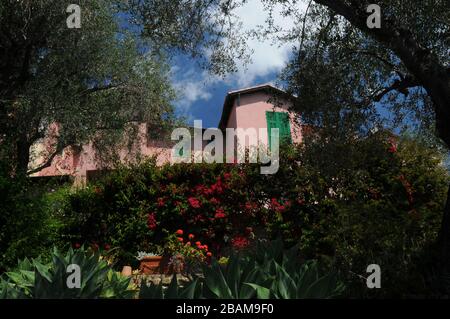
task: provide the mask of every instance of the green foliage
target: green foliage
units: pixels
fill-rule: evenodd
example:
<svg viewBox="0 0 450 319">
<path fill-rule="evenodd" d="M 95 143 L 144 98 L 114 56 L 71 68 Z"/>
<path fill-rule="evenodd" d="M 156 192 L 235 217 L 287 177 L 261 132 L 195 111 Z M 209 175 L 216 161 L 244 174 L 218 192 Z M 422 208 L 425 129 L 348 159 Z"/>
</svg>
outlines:
<svg viewBox="0 0 450 319">
<path fill-rule="evenodd" d="M 78 146 L 91 142 L 98 151 L 98 160 L 112 165 L 117 155 L 118 145 L 125 147 L 135 144 L 137 129 L 129 123 L 143 122 L 160 127 L 171 120 L 173 116 L 171 102 L 175 96 L 168 77 L 168 68 L 162 56 L 150 52 L 138 36 L 122 27 L 116 5 L 121 1 L 97 0 L 80 0 L 82 27 L 78 29 L 69 29 L 66 24 L 68 4 L 57 0 L 21 1 L 5 0 L 0 8 L 0 25 L 9 36 L 0 38 L 1 53 L 0 62 L 0 106 L 1 134 L 5 136 L 0 145 L 5 150 L 5 156 L 12 161 L 15 171 L 26 173 L 28 161 L 32 162 L 31 172 L 49 159 L 53 153 L 60 153 L 66 146 Z M 45 152 L 33 152 L 32 144 L 41 142 L 42 138 L 46 138 Z M 55 134 L 55 122 L 59 133 Z"/>
<path fill-rule="evenodd" d="M 76 250 L 70 248 L 65 255 L 55 248 L 51 253 L 52 262 L 46 264 L 41 262 L 39 258 L 31 261 L 26 258 L 18 263 L 17 268 L 4 274 L 0 277 L 0 298 L 61 298 L 65 299 L 70 298 L 131 298 L 135 295 L 135 291 L 130 288 L 130 278 L 124 277 L 113 271 L 106 261 L 102 259 L 99 253 L 88 251 L 83 248 Z M 68 276 L 73 272 L 68 272 L 68 266 L 74 264 L 80 266 L 81 284 L 81 288 L 68 288 L 67 283 Z"/>
<path fill-rule="evenodd" d="M 0 273 L 10 266 L 15 265 L 18 259 L 26 257 L 36 257 L 47 252 L 49 247 L 59 242 L 59 234 L 62 226 L 60 220 L 53 214 L 53 210 L 48 207 L 49 202 L 42 196 L 42 191 L 28 180 L 20 177 L 11 178 L 6 170 L 1 166 L 0 172 Z"/>
<path fill-rule="evenodd" d="M 150 251 L 153 245 L 166 246 L 168 234 L 173 234 L 179 229 L 183 231 L 183 245 L 204 246 L 217 258 L 230 255 L 233 250 L 249 250 L 256 239 L 281 237 L 287 246 L 298 245 L 304 259 L 315 259 L 329 265 L 333 260 L 348 285 L 347 293 L 364 296 L 398 296 L 409 289 L 420 294 L 425 288 L 422 270 L 413 267 L 414 262 L 436 240 L 444 205 L 448 175 L 442 163 L 443 156 L 439 149 L 430 146 L 428 141 L 406 136 L 396 137 L 388 132 L 379 131 L 366 137 L 342 140 L 316 137 L 306 138 L 303 146 L 286 148 L 281 151 L 281 163 L 278 173 L 271 175 L 260 175 L 259 165 L 185 164 L 158 167 L 152 162 L 113 173 L 98 184 L 71 194 L 64 215 L 68 223 L 64 231 L 72 242 L 106 244 L 119 248 L 120 263 L 131 263 L 137 251 Z M 383 268 L 384 290 L 367 290 L 364 280 L 366 266 L 375 262 Z M 191 241 L 189 234 L 195 235 Z"/>
<path fill-rule="evenodd" d="M 271 298 L 290 299 L 313 298 L 330 298 L 338 296 L 344 291 L 344 284 L 338 280 L 335 274 L 331 272 L 321 276 L 317 261 L 308 261 L 301 264 L 298 253 L 298 246 L 285 251 L 282 242 L 278 240 L 267 244 L 259 244 L 255 252 L 244 255 L 238 254 L 233 254 L 226 265 L 220 265 L 215 260 L 208 266 L 204 266 L 202 277 L 197 278 L 182 288 L 178 288 L 175 274 L 169 287 L 165 290 L 161 285 L 141 286 L 140 298 L 203 298 L 226 299 L 249 299 L 253 298 L 264 299 Z"/>
<path fill-rule="evenodd" d="M 188 243 L 187 235 L 192 234 L 195 238 L 190 242 L 194 247 L 197 242 L 208 245 L 211 251 L 217 253 L 225 246 L 230 246 L 236 236 L 251 236 L 250 226 L 257 225 L 260 213 L 255 202 L 251 207 L 246 208 L 246 203 L 250 203 L 255 197 L 251 190 L 252 180 L 246 179 L 244 169 L 234 166 L 216 164 L 176 165 L 166 165 L 158 168 L 152 161 L 141 165 L 116 171 L 97 184 L 71 194 L 69 198 L 69 204 L 65 212 L 67 226 L 64 232 L 72 238 L 72 242 L 95 242 L 100 245 L 107 244 L 120 248 L 120 259 L 131 263 L 137 251 L 149 251 L 154 244 L 163 245 L 167 244 L 167 237 L 179 229 L 183 230 Z"/>
</svg>

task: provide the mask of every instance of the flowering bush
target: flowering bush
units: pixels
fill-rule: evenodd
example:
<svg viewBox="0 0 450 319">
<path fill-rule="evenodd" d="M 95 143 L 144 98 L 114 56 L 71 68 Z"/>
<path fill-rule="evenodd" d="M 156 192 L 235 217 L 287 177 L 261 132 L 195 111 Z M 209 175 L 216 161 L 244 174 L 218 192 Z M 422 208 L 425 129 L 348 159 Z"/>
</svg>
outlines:
<svg viewBox="0 0 450 319">
<path fill-rule="evenodd" d="M 154 181 L 151 189 L 152 197 L 145 201 L 145 209 L 155 222 L 157 227 L 152 222 L 153 238 L 164 244 L 164 232 L 173 231 L 180 228 L 191 234 L 195 234 L 197 240 L 209 244 L 211 253 L 220 254 L 223 248 L 232 245 L 232 239 L 238 236 L 247 237 L 251 235 L 248 231 L 251 226 L 260 225 L 266 210 L 262 205 L 260 199 L 255 193 L 250 191 L 252 186 L 246 176 L 250 168 L 245 166 L 204 164 L 194 165 L 176 165 L 162 167 L 160 178 Z"/>
<path fill-rule="evenodd" d="M 225 247 L 232 247 L 232 239 L 237 236 L 246 237 L 251 240 L 253 233 L 247 230 L 261 226 L 267 212 L 262 197 L 252 190 L 259 167 L 215 164 L 183 164 L 158 167 L 151 161 L 129 169 L 121 169 L 113 173 L 97 184 L 78 191 L 70 196 L 70 204 L 66 213 L 69 221 L 66 231 L 73 243 L 97 242 L 100 246 L 107 243 L 115 247 L 120 247 L 123 263 L 134 262 L 133 254 L 137 251 L 146 251 L 153 245 L 166 246 L 168 234 L 176 233 L 187 242 L 182 230 L 187 234 L 195 235 L 195 240 L 208 245 L 208 254 L 220 255 Z"/>
<path fill-rule="evenodd" d="M 211 252 L 208 251 L 208 246 L 198 241 L 195 243 L 191 242 L 194 239 L 194 235 L 190 234 L 186 240 L 184 238 L 182 233 L 176 232 L 176 233 L 168 236 L 165 247 L 165 250 L 170 256 L 179 255 L 183 256 L 184 260 L 189 263 L 193 263 L 195 264 L 203 262 L 207 259 L 205 258 L 212 256 Z M 193 239 L 189 239 L 190 236 Z"/>
<path fill-rule="evenodd" d="M 437 236 L 444 202 L 448 177 L 439 152 L 426 144 L 411 138 L 397 138 L 381 133 L 364 139 L 352 141 L 344 146 L 315 142 L 302 147 L 282 149 L 279 171 L 272 175 L 260 175 L 259 165 L 243 164 L 181 164 L 158 167 L 152 162 L 114 172 L 99 184 L 71 194 L 70 207 L 64 214 L 70 226 L 65 233 L 75 242 L 96 242 L 100 245 L 108 244 L 120 248 L 122 261 L 133 260 L 136 251 L 148 251 L 150 245 L 171 246 L 171 252 L 178 252 L 195 259 L 200 251 L 202 258 L 228 256 L 229 250 L 251 249 L 254 238 L 260 239 L 281 237 L 287 245 L 298 244 L 304 258 L 331 260 L 347 277 L 350 291 L 358 288 L 368 291 L 355 274 L 363 274 L 368 264 L 377 263 L 383 268 L 384 290 L 372 293 L 395 294 L 400 282 L 424 282 L 424 278 L 411 278 L 406 275 L 414 258 L 418 258 Z M 344 152 L 330 151 L 333 147 Z"/>
</svg>

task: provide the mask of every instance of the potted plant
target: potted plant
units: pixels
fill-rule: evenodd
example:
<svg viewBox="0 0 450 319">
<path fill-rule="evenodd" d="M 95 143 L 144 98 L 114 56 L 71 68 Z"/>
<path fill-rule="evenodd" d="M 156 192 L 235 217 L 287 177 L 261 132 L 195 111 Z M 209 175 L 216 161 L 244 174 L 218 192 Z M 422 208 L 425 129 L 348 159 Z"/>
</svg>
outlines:
<svg viewBox="0 0 450 319">
<path fill-rule="evenodd" d="M 208 246 L 202 244 L 194 239 L 196 237 L 192 234 L 190 234 L 184 238 L 184 234 L 183 230 L 177 230 L 175 234 L 169 235 L 166 240 L 165 252 L 170 258 L 167 266 L 167 270 L 170 274 L 173 273 L 189 272 L 194 271 L 197 267 L 208 259 L 212 255 L 208 250 Z"/>
<path fill-rule="evenodd" d="M 159 249 L 154 252 L 149 252 L 149 253 L 141 251 L 139 251 L 137 256 L 136 259 L 140 261 L 139 270 L 144 274 L 155 274 L 162 273 L 164 272 L 163 259 L 162 251 L 163 250 Z"/>
</svg>

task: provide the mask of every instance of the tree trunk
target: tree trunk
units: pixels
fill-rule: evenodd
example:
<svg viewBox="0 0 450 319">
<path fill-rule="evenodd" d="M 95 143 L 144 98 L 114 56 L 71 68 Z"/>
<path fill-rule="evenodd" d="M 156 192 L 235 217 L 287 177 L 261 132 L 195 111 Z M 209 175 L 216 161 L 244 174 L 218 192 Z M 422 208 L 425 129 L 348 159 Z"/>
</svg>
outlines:
<svg viewBox="0 0 450 319">
<path fill-rule="evenodd" d="M 366 20 L 367 16 L 360 3 L 351 1 L 350 4 L 342 0 L 313 0 L 317 3 L 324 5 L 336 13 L 344 17 L 354 26 L 364 32 L 375 40 L 389 48 L 399 57 L 408 70 L 419 82 L 426 90 L 433 103 L 435 114 L 437 132 L 439 136 L 446 144 L 450 149 L 450 70 L 447 66 L 440 63 L 437 57 L 433 54 L 431 49 L 423 47 L 416 40 L 411 31 L 401 27 L 401 23 L 395 23 L 383 21 L 385 27 L 378 29 L 377 28 L 371 29 L 367 27 Z M 444 276 L 450 276 L 450 185 L 443 216 L 439 237 L 439 244 L 441 251 L 441 264 Z"/>
</svg>

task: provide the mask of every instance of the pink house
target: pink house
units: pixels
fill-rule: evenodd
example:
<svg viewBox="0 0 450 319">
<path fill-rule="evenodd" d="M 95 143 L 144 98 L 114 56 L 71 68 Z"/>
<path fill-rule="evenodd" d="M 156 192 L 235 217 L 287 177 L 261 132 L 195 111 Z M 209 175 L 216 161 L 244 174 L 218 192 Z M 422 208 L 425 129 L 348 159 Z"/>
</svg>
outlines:
<svg viewBox="0 0 450 319">
<path fill-rule="evenodd" d="M 280 137 L 288 139 L 294 143 L 301 143 L 302 138 L 301 133 L 301 126 L 297 115 L 288 111 L 291 104 L 292 97 L 288 95 L 283 91 L 274 87 L 269 84 L 265 84 L 228 92 L 223 106 L 222 115 L 219 124 L 219 129 L 224 131 L 228 128 L 237 129 L 237 145 L 253 146 L 255 142 L 251 143 L 245 135 L 245 131 L 252 128 L 258 129 L 263 128 L 264 135 L 257 134 L 257 143 L 268 146 L 269 142 L 266 128 L 279 128 L 280 132 Z"/>
<path fill-rule="evenodd" d="M 298 117 L 288 111 L 292 98 L 283 91 L 267 84 L 227 92 L 224 103 L 222 113 L 218 127 L 224 134 L 232 128 L 235 132 L 235 148 L 248 147 L 263 145 L 270 147 L 268 139 L 268 128 L 279 128 L 280 137 L 294 143 L 300 143 L 302 139 L 301 128 Z M 75 184 L 83 184 L 105 168 L 96 160 L 94 148 L 90 143 L 77 149 L 70 147 L 66 149 L 52 161 L 52 165 L 33 175 L 34 176 L 56 176 L 69 175 L 75 177 Z M 138 154 L 143 157 L 156 156 L 158 166 L 172 161 L 172 147 L 176 142 L 163 142 L 149 137 L 147 125 L 143 123 L 137 123 L 139 130 L 137 137 L 136 149 L 131 150 L 125 149 L 119 152 L 120 161 L 124 163 L 132 162 Z M 42 151 L 48 143 L 42 142 L 33 147 L 36 152 Z M 38 157 L 32 164 L 30 168 L 37 166 L 45 160 Z M 208 141 L 202 143 L 203 148 Z"/>
</svg>

